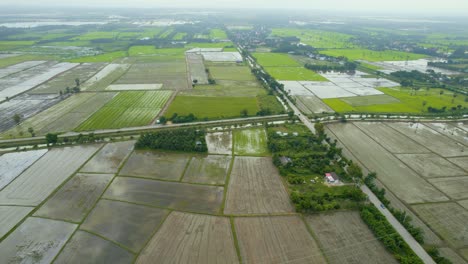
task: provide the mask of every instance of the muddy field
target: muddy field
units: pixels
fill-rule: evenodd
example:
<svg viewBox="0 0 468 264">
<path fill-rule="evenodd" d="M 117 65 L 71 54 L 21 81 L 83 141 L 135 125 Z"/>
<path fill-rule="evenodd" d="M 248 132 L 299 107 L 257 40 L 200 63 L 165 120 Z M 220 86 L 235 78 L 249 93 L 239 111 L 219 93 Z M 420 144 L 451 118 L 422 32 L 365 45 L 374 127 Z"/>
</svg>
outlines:
<svg viewBox="0 0 468 264">
<path fill-rule="evenodd" d="M 104 146 L 96 155 L 81 168 L 81 172 L 106 173 L 116 173 L 120 167 L 124 159 L 132 152 L 135 142 L 136 141 L 125 141 L 123 142 L 109 143 Z"/>
<path fill-rule="evenodd" d="M 17 125 L 14 119 L 14 115 L 18 115 L 21 117 L 21 121 L 25 120 L 55 105 L 67 97 L 61 97 L 57 95 L 34 95 L 24 94 L 19 96 L 18 96 L 13 99 L 6 102 L 0 103 L 0 112 L 2 113 L 0 116 L 0 132 L 5 131 Z"/>
<path fill-rule="evenodd" d="M 113 175 L 109 174 L 77 174 L 66 183 L 49 199 L 40 208 L 34 215 L 47 218 L 64 220 L 77 223 L 81 222 L 91 209 L 113 178 Z"/>
<path fill-rule="evenodd" d="M 172 180 L 176 181 L 180 180 L 191 156 L 184 154 L 178 154 L 158 152 L 148 151 L 139 151 L 139 150 L 132 153 L 130 157 L 121 170 L 120 175 L 144 177 L 154 179 Z"/>
<path fill-rule="evenodd" d="M 220 185 L 224 185 L 225 183 L 231 161 L 231 157 L 222 155 L 209 155 L 207 156 L 196 156 L 191 159 L 190 163 L 185 172 L 184 176 L 182 180 L 184 182 L 205 184 Z"/>
<path fill-rule="evenodd" d="M 106 65 L 102 63 L 84 63 L 74 68 L 59 75 L 34 89 L 29 93 L 36 94 L 44 94 L 53 93 L 57 94 L 61 91 L 65 92 L 67 87 L 74 88 L 76 85 L 75 79 L 79 78 L 80 84 L 84 83 L 104 67 Z"/>
<path fill-rule="evenodd" d="M 109 64 L 97 73 L 85 82 L 82 86 L 82 90 L 99 91 L 105 90 L 107 87 L 123 75 L 131 66 L 127 64 Z"/>
<path fill-rule="evenodd" d="M 78 230 L 68 242 L 60 254 L 54 262 L 55 263 L 65 264 L 72 263 L 79 263 L 83 261 L 83 255 L 88 259 L 93 260 L 94 263 L 102 263 L 125 264 L 133 263 L 134 256 L 133 254 L 120 247 L 113 243 L 86 232 Z"/>
<path fill-rule="evenodd" d="M 358 212 L 350 212 L 338 212 L 326 214 L 316 214 L 306 217 L 307 222 L 310 226 L 323 247 L 324 253 L 330 263 L 365 263 L 372 264 L 379 260 L 379 263 L 398 263 L 377 239 L 362 220 Z"/>
<path fill-rule="evenodd" d="M 208 148 L 208 152 L 211 154 L 220 154 L 231 155 L 232 153 L 232 133 L 230 132 L 217 132 L 213 133 L 208 133 L 206 136 L 206 140 Z"/>
<path fill-rule="evenodd" d="M 106 191 L 103 197 L 108 199 L 124 201 L 145 205 L 169 208 L 171 209 L 182 210 L 205 213 L 215 213 L 219 211 L 222 201 L 224 188 L 215 186 L 206 186 L 172 182 L 167 182 L 135 178 L 121 177 L 117 177 Z"/>
<path fill-rule="evenodd" d="M 399 198 L 408 203 L 436 202 L 447 201 L 447 197 L 414 172 L 376 142 L 370 138 L 352 123 L 345 124 L 332 124 L 327 126 L 338 138 L 369 171 L 377 172 L 378 178 L 381 181 L 396 194 Z M 426 190 L 424 192 L 418 191 L 422 189 Z"/>
<path fill-rule="evenodd" d="M 428 178 L 447 177 L 459 176 L 468 175 L 465 171 L 452 163 L 441 157 L 435 154 L 398 154 L 397 157 L 420 175 Z"/>
<path fill-rule="evenodd" d="M 58 148 L 52 150 L 48 152 L 40 159 L 25 171 L 10 184 L 0 192 L 0 204 L 5 205 L 37 206 L 51 194 L 63 181 L 69 177 L 88 159 L 99 149 L 100 145 L 85 146 Z"/>
<path fill-rule="evenodd" d="M 197 80 L 197 84 L 208 84 L 208 78 L 207 74 L 205 70 L 206 69 L 203 60 L 203 56 L 200 55 L 195 53 L 186 53 L 186 58 L 188 66 L 190 77 L 192 81 Z"/>
<path fill-rule="evenodd" d="M 332 109 L 316 96 L 295 96 L 298 108 L 305 114 L 309 115 L 310 114 L 328 112 L 326 113 L 330 113 L 334 112 Z"/>
<path fill-rule="evenodd" d="M 161 263 L 198 263 L 202 264 L 219 263 L 239 263 L 234 244 L 234 240 L 230 224 L 229 218 L 176 212 L 172 212 L 168 217 L 160 229 L 142 252 L 135 263 L 152 263 L 156 260 Z"/>
<path fill-rule="evenodd" d="M 31 207 L 27 207 L 7 206 L 0 206 L 0 239 L 5 235 L 17 224 L 25 217 L 35 208 Z"/>
<path fill-rule="evenodd" d="M 224 214 L 263 214 L 289 212 L 293 211 L 286 189 L 281 180 L 279 173 L 273 164 L 271 158 L 241 157 L 236 157 L 234 163 L 230 178 L 227 195 Z"/>
<path fill-rule="evenodd" d="M 32 68 L 41 64 L 45 63 L 47 61 L 28 61 L 24 62 L 9 66 L 4 68 L 0 68 L 0 78 L 3 78 L 9 75 L 26 70 L 30 68 Z"/>
<path fill-rule="evenodd" d="M 83 223 L 80 228 L 91 232 L 97 234 L 126 247 L 130 249 L 134 252 L 139 252 L 151 237 L 156 229 L 162 222 L 168 213 L 167 210 L 115 201 L 101 200 Z M 119 216 L 117 217 L 108 217 L 110 216 Z"/>
<path fill-rule="evenodd" d="M 435 186 L 450 197 L 451 198 L 455 200 L 464 199 L 468 199 L 468 177 L 466 176 L 464 177 L 453 177 L 433 179 L 428 180 Z"/>
<path fill-rule="evenodd" d="M 241 256 L 244 263 L 296 263 L 327 263 L 317 244 L 309 233 L 303 221 L 297 216 L 278 216 L 276 217 L 249 217 L 235 218 L 234 223 L 239 243 Z"/>
<path fill-rule="evenodd" d="M 21 152 L 8 153 L 0 156 L 0 190 L 1 190 L 17 177 L 25 170 L 45 154 L 48 150 L 35 150 L 31 151 Z"/>
<path fill-rule="evenodd" d="M 0 255 L 5 263 L 51 263 L 54 258 L 66 242 L 78 225 L 53 220 L 30 217 L 24 222 L 0 244 Z"/>
</svg>

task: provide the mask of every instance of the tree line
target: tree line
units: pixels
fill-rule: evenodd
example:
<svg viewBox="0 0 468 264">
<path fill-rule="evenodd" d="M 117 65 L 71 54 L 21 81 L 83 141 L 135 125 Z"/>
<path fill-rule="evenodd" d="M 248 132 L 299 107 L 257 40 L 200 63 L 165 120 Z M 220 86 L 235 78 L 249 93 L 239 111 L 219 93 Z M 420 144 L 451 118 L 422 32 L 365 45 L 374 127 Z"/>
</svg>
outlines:
<svg viewBox="0 0 468 264">
<path fill-rule="evenodd" d="M 205 139 L 206 131 L 193 128 L 185 128 L 183 129 L 176 129 L 159 131 L 155 132 L 143 133 L 137 141 L 134 148 L 141 149 L 158 149 L 174 151 L 195 152 L 208 152 L 207 145 Z"/>
</svg>

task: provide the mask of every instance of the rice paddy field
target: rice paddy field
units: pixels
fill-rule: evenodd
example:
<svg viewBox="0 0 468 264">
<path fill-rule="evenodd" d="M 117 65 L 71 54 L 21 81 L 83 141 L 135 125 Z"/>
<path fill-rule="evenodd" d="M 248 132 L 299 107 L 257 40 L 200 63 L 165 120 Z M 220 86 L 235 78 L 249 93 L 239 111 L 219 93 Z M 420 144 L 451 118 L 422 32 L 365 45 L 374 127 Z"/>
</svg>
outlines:
<svg viewBox="0 0 468 264">
<path fill-rule="evenodd" d="M 172 91 L 149 91 L 145 92 L 135 91 L 131 91 L 127 92 L 121 92 L 105 105 L 80 125 L 76 128 L 78 131 L 117 128 L 148 125 L 155 119 L 171 95 Z"/>
<path fill-rule="evenodd" d="M 331 56 L 338 57 L 342 56 L 347 58 L 352 61 L 357 60 L 364 60 L 372 62 L 375 61 L 398 61 L 415 60 L 422 59 L 428 57 L 426 55 L 397 51 L 390 50 L 380 51 L 376 51 L 365 49 L 331 49 L 320 51 L 320 53 Z"/>
<path fill-rule="evenodd" d="M 460 122 L 445 123 L 439 122 L 415 123 L 392 122 L 388 123 L 370 122 L 354 122 L 356 123 L 328 125 L 329 134 L 343 146 L 348 157 L 360 163 L 368 171 L 376 171 L 379 185 L 386 189 L 387 197 L 392 197 L 392 204 L 412 215 L 414 225 L 424 229 L 429 234 L 426 242 L 442 249 L 446 246 L 449 256 L 456 260 L 462 257 L 468 245 L 466 239 L 466 222 L 468 218 L 468 208 L 463 206 L 467 200 L 466 190 L 468 182 L 468 172 L 465 164 L 467 160 L 467 131 L 463 129 L 464 123 Z"/>
<path fill-rule="evenodd" d="M 298 37 L 302 43 L 304 43 L 316 48 L 340 49 L 347 48 L 354 48 L 357 46 L 352 42 L 353 36 L 351 35 L 330 31 L 306 29 L 282 28 L 273 28 L 271 34 L 272 36 L 289 37 Z"/>
<path fill-rule="evenodd" d="M 369 259 L 387 254 L 365 226 L 360 226 L 352 231 L 347 231 L 349 216 L 332 220 L 338 232 L 325 237 L 317 236 L 322 230 L 320 219 L 304 218 L 295 212 L 282 179 L 267 152 L 265 130 L 261 128 L 210 133 L 207 138 L 210 155 L 132 149 L 135 141 L 123 141 L 22 152 L 24 159 L 19 159 L 17 153 L 0 155 L 0 175 L 8 171 L 8 183 L 0 192 L 0 253 L 13 261 L 45 262 L 70 263 L 80 262 L 80 256 L 85 255 L 97 261 L 121 263 L 153 263 L 155 259 L 163 263 L 172 263 L 175 259 L 180 262 L 201 263 L 258 263 L 259 258 L 271 263 L 293 262 L 298 263 L 326 263 L 325 259 L 331 258 L 342 259 L 352 253 L 343 251 L 338 254 L 322 246 L 325 241 L 340 241 L 349 232 L 354 232 L 353 256 L 358 257 L 364 250 L 375 249 Z M 361 245 L 364 238 L 372 240 Z M 265 157 L 255 157 L 251 155 L 265 155 Z"/>
</svg>

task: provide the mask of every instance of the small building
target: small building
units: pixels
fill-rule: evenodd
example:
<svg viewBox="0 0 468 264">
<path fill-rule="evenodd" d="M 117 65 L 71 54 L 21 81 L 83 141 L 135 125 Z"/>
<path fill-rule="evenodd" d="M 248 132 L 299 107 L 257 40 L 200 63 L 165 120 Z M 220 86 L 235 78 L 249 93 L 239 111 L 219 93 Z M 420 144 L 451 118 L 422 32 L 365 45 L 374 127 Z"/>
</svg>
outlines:
<svg viewBox="0 0 468 264">
<path fill-rule="evenodd" d="M 325 179 L 327 183 L 334 184 L 339 183 L 339 178 L 337 174 L 333 172 L 329 172 L 331 173 L 325 173 Z"/>
<path fill-rule="evenodd" d="M 291 158 L 285 156 L 281 156 L 280 159 L 281 164 L 284 166 L 290 163 L 292 163 L 292 162 Z"/>
</svg>

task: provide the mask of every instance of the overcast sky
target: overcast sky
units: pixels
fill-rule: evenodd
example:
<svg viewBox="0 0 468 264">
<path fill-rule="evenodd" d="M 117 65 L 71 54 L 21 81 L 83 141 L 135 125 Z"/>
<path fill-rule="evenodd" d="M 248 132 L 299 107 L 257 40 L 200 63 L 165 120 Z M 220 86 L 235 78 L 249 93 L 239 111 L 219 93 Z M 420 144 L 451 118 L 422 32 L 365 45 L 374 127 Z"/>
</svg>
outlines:
<svg viewBox="0 0 468 264">
<path fill-rule="evenodd" d="M 205 8 L 207 7 L 216 8 L 233 8 L 240 7 L 263 8 L 279 8 L 308 9 L 335 10 L 370 11 L 372 10 L 406 12 L 411 11 L 435 13 L 439 11 L 443 13 L 454 11 L 459 13 L 468 12 L 468 0 L 366 0 L 81 0 L 77 1 L 51 0 L 0 0 L 1 5 L 15 6 L 20 5 L 24 6 L 47 5 L 62 6 L 69 5 L 95 7 L 100 7 L 104 6 L 113 7 L 195 7 Z"/>
</svg>

